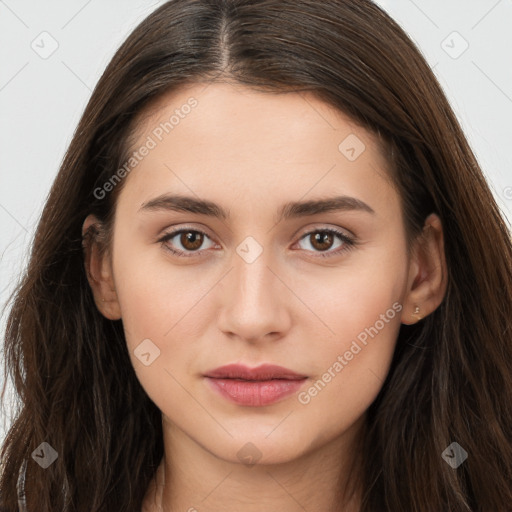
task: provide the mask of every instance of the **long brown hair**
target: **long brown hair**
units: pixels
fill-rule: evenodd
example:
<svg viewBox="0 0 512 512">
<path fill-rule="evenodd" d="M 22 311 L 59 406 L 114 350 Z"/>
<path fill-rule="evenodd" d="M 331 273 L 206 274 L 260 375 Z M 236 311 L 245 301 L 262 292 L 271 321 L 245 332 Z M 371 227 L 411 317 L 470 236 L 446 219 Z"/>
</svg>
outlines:
<svg viewBox="0 0 512 512">
<path fill-rule="evenodd" d="M 381 138 L 402 203 L 409 245 L 421 231 L 426 216 L 435 211 L 444 225 L 448 286 L 445 299 L 435 312 L 413 326 L 402 325 L 390 371 L 379 395 L 368 411 L 367 433 L 361 454 L 364 495 L 361 512 L 506 511 L 512 504 L 512 247 L 508 228 L 454 114 L 428 64 L 401 28 L 371 0 L 173 0 L 160 7 L 136 28 L 110 62 L 93 93 L 72 140 L 40 219 L 26 272 L 12 299 L 5 337 L 6 368 L 20 397 L 20 407 L 3 445 L 0 493 L 6 512 L 18 510 L 18 477 L 23 474 L 28 510 L 42 512 L 137 511 L 163 452 L 161 414 L 140 386 L 129 359 L 121 322 L 107 320 L 97 310 L 85 275 L 81 230 L 85 216 L 94 212 L 108 227 L 122 183 L 104 197 L 93 194 L 126 160 L 136 117 L 153 99 L 188 82 L 229 80 L 269 92 L 309 90 Z M 59 458 L 44 470 L 30 456 L 43 440 L 54 448 Z M 456 470 L 446 463 L 441 453 L 455 441 L 469 454 Z"/>
</svg>

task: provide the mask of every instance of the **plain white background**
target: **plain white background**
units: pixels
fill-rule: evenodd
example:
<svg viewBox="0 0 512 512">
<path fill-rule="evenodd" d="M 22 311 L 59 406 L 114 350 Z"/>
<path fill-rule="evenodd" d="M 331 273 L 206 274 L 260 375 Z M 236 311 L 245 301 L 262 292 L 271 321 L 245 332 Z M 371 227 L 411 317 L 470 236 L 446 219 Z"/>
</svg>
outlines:
<svg viewBox="0 0 512 512">
<path fill-rule="evenodd" d="M 80 116 L 101 73 L 117 48 L 135 26 L 164 1 L 122 0 L 52 0 L 41 2 L 34 0 L 0 0 L 0 307 L 3 307 L 27 260 L 28 250 L 43 204 Z M 512 132 L 512 0 L 379 0 L 380 4 L 400 23 L 420 48 L 439 79 L 460 120 L 504 215 L 512 222 L 512 159 L 509 152 Z M 0 413 L 0 439 L 3 439 L 10 420 L 9 407 L 14 395 L 10 394 Z M 2 345 L 6 313 L 0 320 Z M 0 383 L 4 377 L 0 368 Z"/>
</svg>

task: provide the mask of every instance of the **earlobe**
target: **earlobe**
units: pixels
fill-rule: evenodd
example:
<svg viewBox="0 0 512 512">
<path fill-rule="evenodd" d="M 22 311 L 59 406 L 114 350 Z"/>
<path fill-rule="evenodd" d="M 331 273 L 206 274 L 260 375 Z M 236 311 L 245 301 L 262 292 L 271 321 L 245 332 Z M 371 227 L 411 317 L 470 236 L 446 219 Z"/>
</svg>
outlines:
<svg viewBox="0 0 512 512">
<path fill-rule="evenodd" d="M 84 260 L 84 266 L 89 284 L 91 288 L 97 308 L 106 318 L 113 320 L 117 320 L 121 318 L 121 313 L 114 282 L 109 249 L 103 242 L 105 237 L 102 236 L 103 224 L 92 214 L 85 219 L 82 229 L 82 241 Z"/>
<path fill-rule="evenodd" d="M 408 325 L 418 322 L 436 310 L 443 300 L 447 289 L 447 268 L 444 247 L 444 235 L 441 221 L 436 214 L 431 214 L 426 220 L 422 234 L 418 238 L 413 253 L 413 259 L 410 263 L 410 270 L 402 318 L 402 323 Z"/>
</svg>

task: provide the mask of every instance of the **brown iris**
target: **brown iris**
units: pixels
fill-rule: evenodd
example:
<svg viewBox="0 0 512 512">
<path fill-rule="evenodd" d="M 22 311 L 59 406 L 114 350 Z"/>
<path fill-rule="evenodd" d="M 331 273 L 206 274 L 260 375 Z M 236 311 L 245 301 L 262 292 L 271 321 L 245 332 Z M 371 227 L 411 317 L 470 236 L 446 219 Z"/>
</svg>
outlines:
<svg viewBox="0 0 512 512">
<path fill-rule="evenodd" d="M 319 250 L 324 250 L 328 249 L 332 246 L 334 238 L 334 234 L 327 232 L 318 232 L 310 235 L 311 241 L 312 246 Z"/>
<path fill-rule="evenodd" d="M 203 234 L 198 232 L 190 231 L 181 233 L 180 240 L 183 247 L 188 250 L 196 250 L 202 245 L 203 241 Z"/>
</svg>

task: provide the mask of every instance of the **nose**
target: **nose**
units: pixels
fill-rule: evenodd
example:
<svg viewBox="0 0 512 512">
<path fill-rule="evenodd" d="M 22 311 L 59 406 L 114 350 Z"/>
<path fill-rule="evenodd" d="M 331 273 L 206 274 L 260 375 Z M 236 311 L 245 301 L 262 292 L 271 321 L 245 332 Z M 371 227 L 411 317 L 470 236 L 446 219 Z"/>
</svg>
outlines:
<svg viewBox="0 0 512 512">
<path fill-rule="evenodd" d="M 232 338 L 239 338 L 252 343 L 270 339 L 274 340 L 284 336 L 291 326 L 291 315 L 292 295 L 285 285 L 286 280 L 275 270 L 265 251 L 254 261 L 250 264 L 236 254 L 234 258 L 234 267 L 226 277 L 222 284 L 222 296 L 220 300 L 220 310 L 218 318 L 218 326 L 221 331 Z"/>
</svg>

